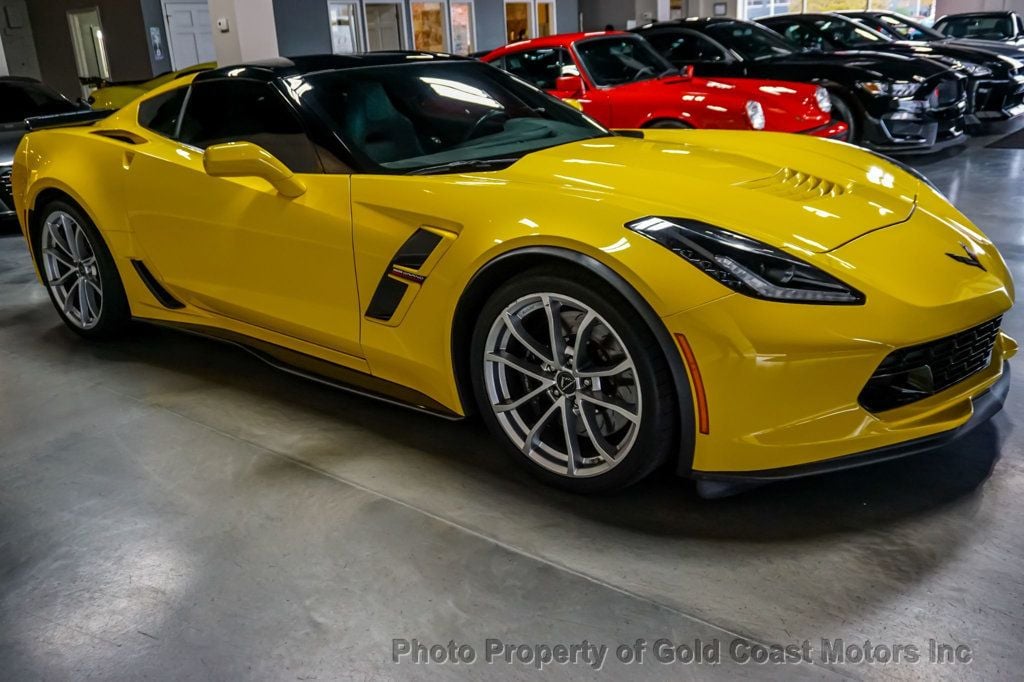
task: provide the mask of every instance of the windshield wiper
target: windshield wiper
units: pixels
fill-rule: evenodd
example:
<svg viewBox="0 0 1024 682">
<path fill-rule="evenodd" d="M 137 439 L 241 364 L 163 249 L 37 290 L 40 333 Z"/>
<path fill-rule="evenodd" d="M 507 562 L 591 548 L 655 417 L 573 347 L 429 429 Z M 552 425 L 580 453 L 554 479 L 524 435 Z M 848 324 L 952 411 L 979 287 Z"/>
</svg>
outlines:
<svg viewBox="0 0 1024 682">
<path fill-rule="evenodd" d="M 505 158 L 477 159 L 459 160 L 424 167 L 412 170 L 407 174 L 411 175 L 426 175 L 465 170 L 492 170 L 507 167 L 522 157 L 507 157 Z"/>
</svg>

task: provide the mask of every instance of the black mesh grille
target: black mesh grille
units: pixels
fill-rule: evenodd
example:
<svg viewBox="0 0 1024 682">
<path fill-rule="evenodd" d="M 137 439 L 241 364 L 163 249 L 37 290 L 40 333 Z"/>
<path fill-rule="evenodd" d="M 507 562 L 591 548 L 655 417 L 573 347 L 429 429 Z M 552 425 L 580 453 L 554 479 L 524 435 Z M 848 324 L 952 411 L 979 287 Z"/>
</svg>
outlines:
<svg viewBox="0 0 1024 682">
<path fill-rule="evenodd" d="M 12 193 L 11 176 L 11 168 L 5 168 L 0 175 L 0 211 L 9 210 L 14 210 L 14 205 Z"/>
<path fill-rule="evenodd" d="M 870 412 L 878 412 L 905 405 L 938 393 L 966 379 L 989 365 L 995 341 L 1000 329 L 1001 316 L 982 324 L 954 335 L 931 342 L 894 351 L 884 360 L 859 395 L 859 403 Z"/>
</svg>

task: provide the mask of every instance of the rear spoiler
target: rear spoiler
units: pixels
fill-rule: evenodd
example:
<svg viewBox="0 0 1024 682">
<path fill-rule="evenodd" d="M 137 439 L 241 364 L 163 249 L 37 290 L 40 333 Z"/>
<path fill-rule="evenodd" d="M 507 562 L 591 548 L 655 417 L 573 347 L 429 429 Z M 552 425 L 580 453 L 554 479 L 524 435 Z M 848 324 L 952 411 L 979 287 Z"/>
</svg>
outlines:
<svg viewBox="0 0 1024 682">
<path fill-rule="evenodd" d="M 115 110 L 103 109 L 71 112 L 67 113 L 32 117 L 25 119 L 25 129 L 29 131 L 58 127 L 87 125 L 106 118 L 113 114 Z"/>
</svg>

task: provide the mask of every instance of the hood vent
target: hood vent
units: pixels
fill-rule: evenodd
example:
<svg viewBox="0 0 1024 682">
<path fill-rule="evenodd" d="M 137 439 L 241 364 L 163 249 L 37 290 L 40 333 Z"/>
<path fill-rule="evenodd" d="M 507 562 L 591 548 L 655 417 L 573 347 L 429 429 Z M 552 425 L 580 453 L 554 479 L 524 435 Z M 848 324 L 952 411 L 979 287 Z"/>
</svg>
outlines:
<svg viewBox="0 0 1024 682">
<path fill-rule="evenodd" d="M 787 168 L 783 168 L 769 177 L 738 183 L 737 187 L 769 193 L 781 198 L 797 201 L 803 201 L 821 198 L 835 198 L 845 193 L 845 189 L 841 185 L 807 173 Z"/>
</svg>

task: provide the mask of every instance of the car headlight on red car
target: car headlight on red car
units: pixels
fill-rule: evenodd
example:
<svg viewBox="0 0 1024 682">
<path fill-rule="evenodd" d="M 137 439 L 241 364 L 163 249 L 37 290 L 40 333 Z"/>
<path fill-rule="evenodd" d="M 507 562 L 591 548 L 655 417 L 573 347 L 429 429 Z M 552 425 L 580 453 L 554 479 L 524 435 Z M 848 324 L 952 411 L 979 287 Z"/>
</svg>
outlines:
<svg viewBox="0 0 1024 682">
<path fill-rule="evenodd" d="M 832 105 L 831 98 L 826 88 L 818 86 L 815 92 L 815 97 L 817 104 L 821 111 L 828 113 L 832 111 Z"/>
<path fill-rule="evenodd" d="M 762 105 L 757 100 L 748 100 L 745 106 L 747 117 L 752 128 L 756 130 L 763 130 L 765 127 L 765 117 Z"/>
<path fill-rule="evenodd" d="M 652 216 L 626 223 L 627 228 L 665 247 L 725 286 L 739 293 L 756 298 L 792 303 L 857 305 L 866 302 L 863 294 L 829 274 L 781 250 L 749 237 L 695 220 Z"/>
</svg>

